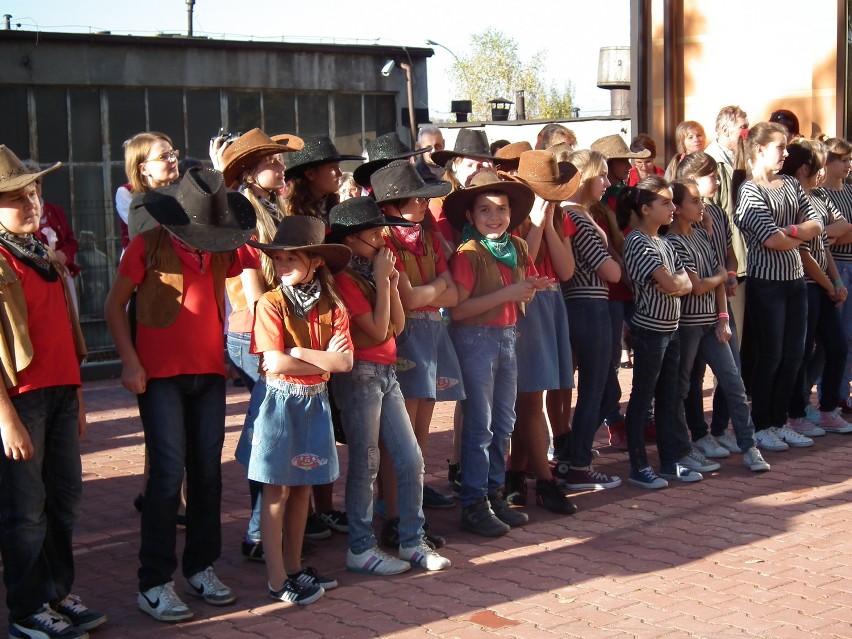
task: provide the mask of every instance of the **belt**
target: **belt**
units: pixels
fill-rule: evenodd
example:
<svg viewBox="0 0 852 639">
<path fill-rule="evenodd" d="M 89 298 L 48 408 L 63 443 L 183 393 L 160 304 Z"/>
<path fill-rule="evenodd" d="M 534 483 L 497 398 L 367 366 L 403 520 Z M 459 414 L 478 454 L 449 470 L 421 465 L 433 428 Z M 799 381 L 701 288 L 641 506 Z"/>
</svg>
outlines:
<svg viewBox="0 0 852 639">
<path fill-rule="evenodd" d="M 443 321 L 443 317 L 439 311 L 406 311 L 405 314 L 406 318 L 427 320 L 440 322 Z"/>
<path fill-rule="evenodd" d="M 266 385 L 286 392 L 293 395 L 314 396 L 327 391 L 327 383 L 323 382 L 312 385 L 304 385 L 285 381 L 275 377 L 264 376 L 264 381 Z"/>
</svg>

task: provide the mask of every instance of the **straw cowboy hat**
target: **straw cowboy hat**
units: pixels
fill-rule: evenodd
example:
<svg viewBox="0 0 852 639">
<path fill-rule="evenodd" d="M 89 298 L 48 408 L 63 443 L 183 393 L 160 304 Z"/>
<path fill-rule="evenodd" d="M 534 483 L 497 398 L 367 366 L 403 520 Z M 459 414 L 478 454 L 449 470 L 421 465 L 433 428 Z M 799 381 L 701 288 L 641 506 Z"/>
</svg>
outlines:
<svg viewBox="0 0 852 639">
<path fill-rule="evenodd" d="M 363 187 L 369 187 L 372 174 L 377 170 L 396 160 L 405 159 L 431 151 L 431 146 L 413 151 L 400 140 L 399 136 L 395 131 L 378 137 L 366 144 L 367 161 L 353 170 L 353 177 L 356 183 Z"/>
<path fill-rule="evenodd" d="M 455 191 L 448 196 L 444 202 L 443 213 L 447 220 L 457 229 L 461 231 L 468 222 L 466 214 L 472 207 L 478 195 L 493 192 L 504 194 L 509 199 L 511 214 L 508 232 L 520 225 L 529 215 L 534 199 L 534 192 L 525 184 L 518 181 L 502 181 L 494 171 L 482 171 L 473 177 L 469 187 Z"/>
<path fill-rule="evenodd" d="M 419 197 L 424 198 L 434 198 L 446 196 L 452 190 L 452 185 L 447 182 L 432 183 L 427 185 L 412 164 L 407 161 L 395 161 L 375 171 L 371 178 L 371 184 L 373 195 L 378 203 Z"/>
<path fill-rule="evenodd" d="M 354 155 L 341 155 L 328 136 L 314 136 L 303 139 L 303 147 L 299 150 L 291 153 L 287 159 L 287 168 L 285 174 L 287 179 L 303 174 L 306 169 L 328 163 L 350 160 L 356 160 L 363 161 L 363 157 Z"/>
<path fill-rule="evenodd" d="M 651 153 L 648 149 L 644 149 L 637 151 L 632 151 L 620 135 L 614 134 L 600 138 L 591 144 L 591 150 L 597 151 L 604 155 L 607 160 L 614 159 L 644 159 L 650 157 Z"/>
<path fill-rule="evenodd" d="M 518 181 L 527 185 L 541 198 L 548 201 L 560 202 L 569 199 L 576 191 L 580 183 L 581 175 L 575 166 L 568 162 L 557 162 L 555 154 L 545 150 L 529 150 L 520 155 L 518 168 L 515 174 L 511 175 L 507 173 L 499 172 L 499 176 L 505 179 Z"/>
<path fill-rule="evenodd" d="M 326 242 L 336 243 L 348 236 L 369 229 L 390 226 L 412 227 L 416 224 L 400 218 L 383 215 L 374 199 L 366 196 L 348 199 L 332 208 L 329 213 L 330 230 L 326 236 Z"/>
<path fill-rule="evenodd" d="M 431 153 L 432 160 L 436 165 L 445 166 L 450 159 L 458 157 L 468 157 L 491 162 L 495 159 L 490 150 L 488 140 L 485 132 L 481 130 L 467 129 L 462 129 L 458 134 L 453 151 L 444 150 Z"/>
<path fill-rule="evenodd" d="M 272 139 L 257 127 L 243 134 L 228 146 L 222 154 L 223 165 L 222 172 L 224 176 L 226 185 L 230 185 L 237 181 L 241 174 L 254 166 L 263 158 L 272 155 L 285 152 L 296 151 L 302 148 L 302 140 L 298 137 L 287 134 L 283 136 L 275 136 L 287 140 L 285 142 Z"/>
<path fill-rule="evenodd" d="M 280 222 L 274 237 L 270 243 L 266 244 L 249 239 L 247 243 L 251 246 L 266 252 L 278 250 L 297 251 L 306 251 L 320 256 L 333 274 L 341 270 L 348 264 L 351 257 L 351 250 L 346 246 L 339 244 L 324 244 L 326 234 L 324 222 L 320 219 L 312 216 L 302 215 L 284 217 Z"/>
<path fill-rule="evenodd" d="M 60 162 L 55 163 L 54 165 L 44 170 L 37 172 L 32 172 L 9 148 L 4 145 L 0 145 L 0 192 L 4 193 L 14 191 L 24 187 L 34 182 L 42 176 L 55 170 L 61 166 Z"/>
</svg>

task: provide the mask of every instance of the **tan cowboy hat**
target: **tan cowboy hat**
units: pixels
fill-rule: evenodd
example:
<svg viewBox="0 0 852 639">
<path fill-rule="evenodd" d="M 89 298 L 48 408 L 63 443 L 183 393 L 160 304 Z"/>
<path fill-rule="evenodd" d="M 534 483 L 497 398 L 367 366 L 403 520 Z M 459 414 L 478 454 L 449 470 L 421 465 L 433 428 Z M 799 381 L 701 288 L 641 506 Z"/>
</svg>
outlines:
<svg viewBox="0 0 852 639">
<path fill-rule="evenodd" d="M 644 149 L 637 151 L 632 151 L 621 136 L 617 134 L 614 134 L 600 138 L 591 144 L 591 150 L 597 151 L 604 155 L 607 160 L 616 159 L 644 159 L 650 157 L 651 153 L 648 149 Z"/>
<path fill-rule="evenodd" d="M 522 153 L 533 150 L 532 146 L 529 142 L 523 141 L 509 144 L 499 149 L 495 154 L 495 158 L 493 163 L 496 168 L 504 171 L 513 170 L 517 168 Z"/>
<path fill-rule="evenodd" d="M 546 150 L 530 150 L 521 154 L 517 171 L 513 174 L 498 172 L 498 175 L 504 179 L 513 180 L 526 184 L 541 198 L 548 201 L 559 202 L 569 199 L 576 191 L 580 183 L 581 175 L 575 166 L 568 162 L 557 162 L 554 154 Z"/>
<path fill-rule="evenodd" d="M 301 148 L 301 139 L 294 136 L 287 136 L 287 142 L 280 142 L 271 138 L 259 129 L 255 128 L 243 134 L 228 146 L 222 154 L 223 166 L 222 172 L 225 177 L 225 183 L 230 186 L 239 178 L 242 173 L 257 164 L 262 158 L 279 153 L 295 151 Z"/>
<path fill-rule="evenodd" d="M 299 137 L 293 134 L 285 133 L 271 136 L 271 139 L 275 142 L 286 145 L 291 150 L 301 150 L 304 145 L 304 141 Z"/>
<path fill-rule="evenodd" d="M 252 240 L 247 240 L 249 245 L 268 253 L 275 250 L 304 251 L 320 256 L 333 274 L 345 268 L 351 258 L 351 251 L 348 247 L 341 244 L 324 243 L 326 234 L 324 221 L 319 218 L 306 215 L 285 216 L 280 222 L 274 237 L 270 243 L 265 244 Z"/>
<path fill-rule="evenodd" d="M 32 183 L 44 175 L 57 169 L 61 166 L 60 162 L 55 163 L 54 165 L 42 171 L 36 172 L 32 172 L 9 148 L 4 145 L 0 145 L 0 193 L 15 191 Z"/>
<path fill-rule="evenodd" d="M 506 195 L 509 200 L 511 212 L 508 232 L 517 227 L 528 217 L 534 201 L 534 193 L 530 187 L 519 181 L 502 181 L 495 172 L 489 170 L 477 173 L 472 179 L 469 187 L 457 190 L 447 196 L 444 202 L 443 211 L 445 217 L 455 228 L 461 231 L 468 222 L 466 214 L 472 207 L 478 195 L 485 193 L 497 192 Z"/>
</svg>

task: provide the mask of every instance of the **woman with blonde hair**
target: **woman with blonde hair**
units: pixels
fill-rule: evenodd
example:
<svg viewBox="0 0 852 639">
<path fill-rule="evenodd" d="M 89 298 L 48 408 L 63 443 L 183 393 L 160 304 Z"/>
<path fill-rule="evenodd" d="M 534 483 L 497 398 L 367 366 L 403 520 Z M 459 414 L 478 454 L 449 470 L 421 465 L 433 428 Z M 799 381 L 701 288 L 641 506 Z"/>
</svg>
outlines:
<svg viewBox="0 0 852 639">
<path fill-rule="evenodd" d="M 665 172 L 665 178 L 668 180 L 674 179 L 678 164 L 690 153 L 703 151 L 706 145 L 706 134 L 702 125 L 696 121 L 687 120 L 678 124 L 675 133 L 675 140 L 677 152 L 670 162 Z"/>
<path fill-rule="evenodd" d="M 133 195 L 171 184 L 179 178 L 178 160 L 180 153 L 174 148 L 171 138 L 166 134 L 154 131 L 137 133 L 124 143 L 125 157 L 125 171 L 130 187 L 120 187 L 116 195 L 116 202 L 120 217 L 127 224 L 129 239 L 137 234 L 156 227 L 157 223 L 145 212 L 143 207 L 137 207 L 128 212 L 130 201 Z M 123 193 L 122 188 L 128 193 Z"/>
</svg>

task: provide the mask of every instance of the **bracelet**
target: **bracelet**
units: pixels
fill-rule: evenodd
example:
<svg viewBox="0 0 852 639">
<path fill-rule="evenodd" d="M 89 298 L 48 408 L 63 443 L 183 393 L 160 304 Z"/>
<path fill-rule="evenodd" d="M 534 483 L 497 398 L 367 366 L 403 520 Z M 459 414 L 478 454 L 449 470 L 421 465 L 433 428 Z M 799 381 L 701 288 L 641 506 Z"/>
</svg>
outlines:
<svg viewBox="0 0 852 639">
<path fill-rule="evenodd" d="M 833 282 L 834 286 L 843 286 L 844 284 L 842 280 L 840 279 L 837 280 Z"/>
<path fill-rule="evenodd" d="M 724 313 L 718 313 L 718 319 L 729 319 L 730 315 L 726 312 L 722 312 Z"/>
<path fill-rule="evenodd" d="M 737 277 L 737 273 L 733 271 L 727 271 L 727 274 L 728 276 L 736 278 Z"/>
<path fill-rule="evenodd" d="M 795 225 L 790 225 L 790 237 L 795 238 L 796 238 L 798 231 L 798 227 Z"/>
</svg>

